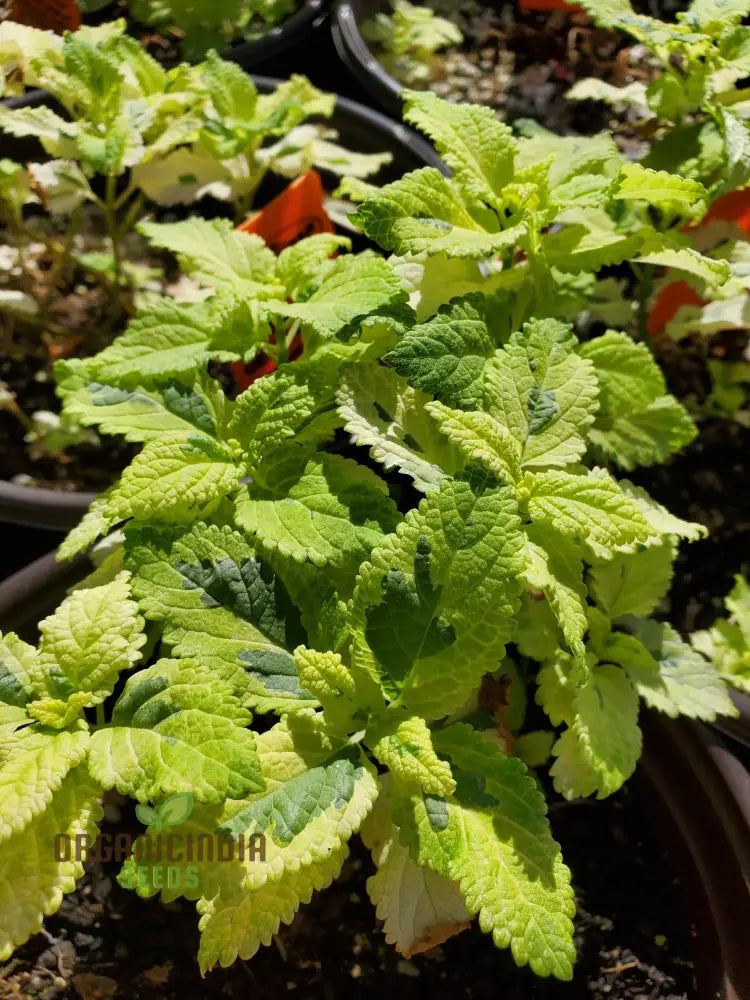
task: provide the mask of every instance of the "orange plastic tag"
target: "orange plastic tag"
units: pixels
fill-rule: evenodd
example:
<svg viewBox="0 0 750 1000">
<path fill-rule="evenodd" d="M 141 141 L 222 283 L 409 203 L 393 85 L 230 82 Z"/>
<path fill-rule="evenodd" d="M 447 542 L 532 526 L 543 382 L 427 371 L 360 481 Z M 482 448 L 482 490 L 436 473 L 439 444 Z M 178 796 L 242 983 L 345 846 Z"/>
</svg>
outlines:
<svg viewBox="0 0 750 1000">
<path fill-rule="evenodd" d="M 81 24 L 81 10 L 74 0 L 10 0 L 9 10 L 11 20 L 29 26 L 61 33 L 66 30 L 75 31 Z"/>
<path fill-rule="evenodd" d="M 332 233 L 336 230 L 324 210 L 324 191 L 319 173 L 310 171 L 295 180 L 262 210 L 237 227 L 240 231 L 258 234 L 277 253 L 302 238 L 319 233 Z M 261 351 L 250 363 L 236 362 L 232 365 L 234 381 L 239 391 L 243 391 L 256 380 L 274 371 L 277 366 L 274 360 Z M 289 349 L 289 357 L 292 361 L 302 353 L 302 338 L 297 334 Z"/>
<path fill-rule="evenodd" d="M 656 296 L 649 311 L 646 325 L 648 334 L 652 337 L 657 338 L 663 333 L 668 323 L 675 315 L 681 306 L 685 305 L 702 306 L 705 302 L 686 281 L 678 280 L 663 286 Z"/>
<path fill-rule="evenodd" d="M 721 220 L 734 223 L 746 233 L 750 235 L 750 187 L 738 190 L 732 191 L 718 198 L 710 206 L 708 212 L 698 225 L 705 226 L 714 221 Z"/>
<path fill-rule="evenodd" d="M 241 231 L 258 234 L 277 253 L 301 238 L 318 233 L 334 233 L 334 227 L 324 210 L 324 191 L 320 176 L 316 171 L 309 171 L 295 180 L 263 209 L 238 227 Z"/>
<path fill-rule="evenodd" d="M 652 302 L 647 321 L 647 331 L 651 337 L 657 337 L 663 333 L 667 324 L 674 316 L 679 308 L 684 305 L 701 306 L 707 304 L 685 280 L 677 280 L 662 287 Z M 750 236 L 750 187 L 729 192 L 712 202 L 707 213 L 697 224 L 687 223 L 682 227 L 682 231 L 688 234 L 704 228 L 715 222 L 721 221 L 733 223 Z"/>
</svg>

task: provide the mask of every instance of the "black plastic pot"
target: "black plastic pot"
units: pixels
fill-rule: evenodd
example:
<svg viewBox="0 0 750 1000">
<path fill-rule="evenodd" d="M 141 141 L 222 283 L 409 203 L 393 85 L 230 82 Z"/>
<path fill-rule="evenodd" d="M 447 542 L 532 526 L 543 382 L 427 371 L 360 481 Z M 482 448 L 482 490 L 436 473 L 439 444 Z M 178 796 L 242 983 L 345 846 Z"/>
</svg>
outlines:
<svg viewBox="0 0 750 1000">
<path fill-rule="evenodd" d="M 313 34 L 325 21 L 332 0 L 304 0 L 299 9 L 283 22 L 267 31 L 258 39 L 238 42 L 229 46 L 222 54 L 222 58 L 236 62 L 249 71 L 258 67 L 270 68 L 267 64 L 288 50 L 300 45 L 314 44 Z"/>
<path fill-rule="evenodd" d="M 715 723 L 715 728 L 739 743 L 750 752 L 750 696 L 738 691 L 731 691 L 731 697 L 739 712 L 739 716 L 735 718 L 721 717 Z"/>
<path fill-rule="evenodd" d="M 309 43 L 311 34 L 324 24 L 332 0 L 302 0 L 297 10 L 278 25 L 272 27 L 257 39 L 232 43 L 221 54 L 222 58 L 236 62 L 247 70 L 258 68 L 298 45 Z M 110 11 L 114 0 L 99 7 L 98 15 L 93 18 L 95 23 L 112 19 L 125 11 Z"/>
<path fill-rule="evenodd" d="M 387 8 L 383 0 L 339 0 L 331 15 L 331 29 L 335 45 L 340 57 L 351 72 L 372 97 L 392 115 L 401 118 L 401 100 L 400 95 L 403 85 L 389 74 L 372 52 L 360 31 L 360 24 Z"/>
<path fill-rule="evenodd" d="M 750 1000 L 750 950 L 747 945 L 747 933 L 750 926 L 750 775 L 732 750 L 710 728 L 690 720 L 672 720 L 653 712 L 643 713 L 644 753 L 635 779 L 642 784 L 642 800 L 653 815 L 683 888 L 689 917 L 696 930 L 692 957 L 694 966 L 698 1000 Z M 36 641 L 36 622 L 54 610 L 69 588 L 92 568 L 85 556 L 67 564 L 58 564 L 51 552 L 0 584 L 0 631 L 15 631 L 28 641 Z"/>
<path fill-rule="evenodd" d="M 54 551 L 39 558 L 0 583 L 0 633 L 13 631 L 29 642 L 36 642 L 38 637 L 37 626 L 42 619 L 53 611 L 65 597 L 69 589 L 83 578 L 93 568 L 88 558 L 82 555 L 69 562 L 58 562 Z"/>
<path fill-rule="evenodd" d="M 644 753 L 639 773 L 647 785 L 652 806 L 685 891 L 690 916 L 696 930 L 694 960 L 698 1000 L 746 1000 L 750 997 L 750 952 L 748 948 L 748 929 L 750 925 L 750 775 L 740 760 L 715 732 L 691 720 L 672 720 L 647 712 L 644 721 Z"/>
<path fill-rule="evenodd" d="M 338 97 L 334 114 L 329 120 L 332 127 L 339 131 L 343 144 L 363 153 L 390 152 L 394 160 L 377 175 L 379 180 L 390 181 L 413 169 L 426 165 L 441 167 L 441 162 L 431 145 L 407 127 L 374 110 L 346 98 Z M 23 486 L 0 480 L 0 522 L 65 531 L 77 524 L 94 498 L 92 493 L 67 493 Z M 3 155 L 20 160 L 28 159 L 41 155 L 34 140 L 17 139 L 3 134 Z M 8 102 L 13 107 L 44 104 L 47 94 L 38 90 Z M 252 76 L 261 93 L 268 93 L 282 81 L 270 77 Z"/>
</svg>

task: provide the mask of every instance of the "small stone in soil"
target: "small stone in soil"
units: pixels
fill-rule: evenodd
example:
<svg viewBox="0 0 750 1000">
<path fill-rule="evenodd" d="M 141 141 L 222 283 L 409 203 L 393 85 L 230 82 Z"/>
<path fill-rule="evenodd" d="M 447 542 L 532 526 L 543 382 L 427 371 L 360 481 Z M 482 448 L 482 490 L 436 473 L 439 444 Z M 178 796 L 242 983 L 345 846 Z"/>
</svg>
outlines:
<svg viewBox="0 0 750 1000">
<path fill-rule="evenodd" d="M 402 959 L 397 962 L 397 970 L 399 974 L 405 975 L 414 978 L 419 977 L 421 973 L 418 967 L 410 961 Z"/>
</svg>

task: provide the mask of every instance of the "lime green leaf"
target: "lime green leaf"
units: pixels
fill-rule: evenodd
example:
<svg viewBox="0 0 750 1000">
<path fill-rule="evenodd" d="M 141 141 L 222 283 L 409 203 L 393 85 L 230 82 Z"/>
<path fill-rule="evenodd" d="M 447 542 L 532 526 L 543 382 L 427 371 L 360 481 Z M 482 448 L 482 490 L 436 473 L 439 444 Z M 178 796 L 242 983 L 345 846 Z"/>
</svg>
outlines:
<svg viewBox="0 0 750 1000">
<path fill-rule="evenodd" d="M 614 559 L 593 566 L 589 572 L 588 585 L 595 600 L 606 614 L 613 619 L 625 614 L 646 615 L 653 611 L 668 591 L 672 580 L 675 546 L 669 538 L 662 543 L 631 554 L 617 555 Z"/>
<path fill-rule="evenodd" d="M 552 655 L 540 668 L 537 677 L 536 703 L 542 707 L 554 726 L 564 723 L 570 727 L 575 717 L 575 706 L 574 699 L 583 679 L 580 669 L 570 654 L 558 649 Z"/>
<path fill-rule="evenodd" d="M 487 232 L 470 214 L 461 199 L 457 189 L 435 168 L 426 167 L 411 172 L 399 180 L 384 186 L 375 197 L 365 202 L 350 218 L 384 249 L 400 254 L 437 253 L 443 252 L 449 257 L 476 259 L 488 257 L 513 246 L 526 231 L 525 223 L 500 232 Z"/>
<path fill-rule="evenodd" d="M 513 745 L 513 755 L 519 757 L 528 768 L 536 768 L 544 766 L 548 761 L 552 752 L 552 747 L 555 740 L 555 734 L 550 731 L 539 730 L 526 733 L 515 739 Z"/>
<path fill-rule="evenodd" d="M 60 728 L 69 724 L 84 708 L 101 704 L 112 691 L 120 673 L 129 669 L 137 662 L 146 639 L 137 604 L 131 599 L 127 573 L 121 573 L 110 584 L 74 591 L 53 614 L 40 623 L 39 667 L 44 679 L 43 695 L 28 706 L 29 713 L 47 724 Z"/>
<path fill-rule="evenodd" d="M 242 297 L 263 298 L 278 295 L 279 281 L 275 276 L 276 258 L 260 236 L 236 230 L 229 219 L 206 220 L 195 216 L 173 223 L 141 222 L 138 228 L 152 245 L 168 250 L 175 254 L 183 271 L 204 285 L 216 289 L 224 289 Z"/>
<path fill-rule="evenodd" d="M 0 129 L 9 134 L 17 137 L 32 136 L 40 139 L 45 151 L 56 157 L 77 159 L 76 139 L 81 132 L 78 123 L 68 121 L 46 106 L 31 106 L 15 109 L 11 109 L 3 104 L 0 108 Z"/>
<path fill-rule="evenodd" d="M 108 510 L 108 505 L 111 487 L 94 499 L 79 523 L 66 536 L 57 551 L 57 559 L 61 561 L 71 559 L 80 552 L 84 551 L 92 545 L 100 535 L 106 534 L 117 522 L 118 518 Z"/>
<path fill-rule="evenodd" d="M 737 712 L 730 698 L 726 685 L 713 666 L 695 649 L 683 640 L 670 625 L 645 619 L 637 626 L 635 635 L 659 665 L 658 674 L 646 671 L 634 664 L 628 666 L 628 673 L 639 694 L 649 706 L 670 716 L 685 715 L 711 722 L 719 715 L 735 716 Z"/>
<path fill-rule="evenodd" d="M 219 861 L 215 850 L 193 860 L 198 869 L 200 885 L 189 887 L 184 879 L 178 888 L 161 887 L 163 899 L 214 897 L 220 892 L 227 897 L 257 891 L 267 883 L 277 885 L 302 867 L 324 861 L 332 851 L 339 850 L 361 824 L 379 791 L 371 766 L 358 758 L 345 739 L 333 738 L 319 715 L 305 714 L 287 718 L 255 738 L 264 789 L 241 800 L 228 800 L 221 806 L 197 806 L 177 833 L 207 835 L 214 848 L 223 840 L 244 837 L 246 847 L 262 843 L 264 849 L 250 856 L 238 857 L 232 863 Z M 151 883 L 137 887 L 143 895 L 151 896 L 159 889 Z M 128 881 L 133 868 L 126 865 L 123 875 Z"/>
<path fill-rule="evenodd" d="M 635 106 L 648 114 L 648 106 L 646 100 L 646 85 L 639 81 L 635 81 L 623 86 L 616 86 L 594 77 L 587 77 L 576 82 L 565 94 L 568 99 L 575 100 L 598 100 L 612 104 L 621 103 Z"/>
<path fill-rule="evenodd" d="M 456 789 L 449 764 L 438 757 L 433 747 L 430 731 L 424 719 L 398 710 L 390 710 L 374 724 L 364 737 L 378 761 L 389 769 L 395 777 L 419 784 L 425 793 L 442 796 L 450 796 Z"/>
<path fill-rule="evenodd" d="M 644 645 L 634 636 L 624 632 L 610 632 L 597 651 L 602 661 L 620 666 L 628 673 L 632 680 L 634 673 L 649 675 L 655 677 L 659 671 L 659 664 L 646 649 Z"/>
<path fill-rule="evenodd" d="M 425 409 L 434 419 L 441 431 L 458 449 L 469 463 L 476 462 L 486 467 L 505 484 L 515 483 L 521 477 L 520 450 L 518 443 L 511 433 L 488 414 L 481 411 L 454 410 L 435 401 L 426 404 Z"/>
<path fill-rule="evenodd" d="M 18 731 L 4 749 L 0 772 L 0 840 L 3 844 L 3 854 L 6 848 L 6 841 L 25 830 L 47 809 L 69 773 L 86 758 L 89 737 L 87 731 L 48 733 L 35 726 Z"/>
<path fill-rule="evenodd" d="M 636 344 L 625 334 L 610 330 L 580 346 L 579 354 L 593 362 L 599 384 L 600 402 L 599 414 L 589 434 L 592 443 L 604 453 L 626 469 L 663 461 L 668 455 L 690 443 L 696 435 L 695 426 L 682 405 L 666 393 L 664 378 L 645 344 Z"/>
<path fill-rule="evenodd" d="M 318 566 L 341 566 L 351 561 L 361 562 L 386 533 L 393 530 L 399 519 L 398 511 L 389 496 L 386 484 L 370 470 L 352 460 L 335 455 L 320 453 L 293 471 L 277 499 L 265 499 L 262 492 L 250 486 L 236 499 L 236 517 L 238 525 L 250 535 L 257 536 L 264 546 L 299 562 L 311 561 Z"/>
<path fill-rule="evenodd" d="M 601 558 L 609 558 L 618 551 L 628 551 L 652 537 L 653 529 L 635 502 L 623 493 L 618 483 L 602 470 L 595 470 L 586 475 L 554 471 L 530 475 L 528 510 L 531 520 L 578 542 L 586 550 Z"/>
<path fill-rule="evenodd" d="M 210 51 L 200 67 L 205 84 L 214 106 L 219 115 L 233 124 L 240 123 L 247 125 L 252 123 L 256 110 L 258 92 L 251 78 L 238 66 L 233 62 L 220 58 L 215 51 Z"/>
<path fill-rule="evenodd" d="M 352 605 L 353 663 L 372 677 L 379 677 L 387 690 L 405 706 L 426 718 L 439 718 L 459 708 L 475 690 L 483 674 L 496 669 L 511 635 L 521 587 L 518 578 L 522 570 L 521 539 L 513 495 L 508 489 L 490 489 L 476 495 L 467 482 L 451 482 L 428 494 L 417 509 L 410 512 L 395 534 L 384 539 L 361 570 Z"/>
<path fill-rule="evenodd" d="M 470 926 L 471 916 L 464 905 L 458 886 L 453 882 L 418 864 L 410 857 L 408 849 L 400 842 L 399 831 L 392 821 L 386 795 L 381 795 L 362 828 L 362 839 L 372 854 L 377 873 L 367 880 L 368 895 L 376 907 L 377 917 L 384 922 L 383 928 L 387 942 L 406 958 L 429 950 Z"/>
<path fill-rule="evenodd" d="M 184 792 L 191 792 L 199 802 L 222 802 L 226 797 L 239 798 L 263 788 L 253 733 L 242 727 L 247 720 L 232 697 L 230 685 L 219 682 L 210 687 L 210 671 L 200 669 L 189 661 L 159 661 L 155 666 L 139 673 L 132 679 L 115 708 L 111 726 L 99 729 L 91 737 L 89 764 L 92 775 L 105 788 L 114 788 L 144 803 Z"/>
<path fill-rule="evenodd" d="M 149 387 L 122 388 L 103 382 L 94 381 L 75 386 L 79 380 L 75 375 L 62 385 L 59 391 L 64 395 L 64 412 L 83 426 L 95 425 L 104 434 L 121 434 L 129 441 L 149 441 L 170 433 L 188 434 L 197 431 L 210 437 L 217 437 L 224 422 L 224 415 L 228 404 L 219 383 L 203 374 L 191 385 L 172 379 L 158 382 Z M 57 368 L 58 386 L 64 377 L 64 369 Z"/>
<path fill-rule="evenodd" d="M 36 649 L 22 640 L 13 632 L 0 635 L 0 705 L 12 706 L 23 710 L 37 693 L 44 691 L 44 677 L 39 663 Z"/>
<path fill-rule="evenodd" d="M 390 365 L 413 386 L 436 396 L 448 404 L 467 409 L 478 409 L 484 402 L 484 372 L 488 359 L 494 355 L 499 342 L 506 339 L 509 331 L 494 320 L 496 314 L 490 307 L 490 301 L 485 295 L 474 294 L 454 300 L 443 306 L 433 318 L 408 330 L 395 349 L 384 357 L 384 362 Z"/>
<path fill-rule="evenodd" d="M 318 233 L 300 240 L 280 252 L 277 262 L 277 275 L 291 298 L 299 298 L 311 286 L 319 284 L 321 279 L 333 266 L 332 257 L 341 249 L 351 249 L 351 239 L 340 235 L 331 233 Z"/>
<path fill-rule="evenodd" d="M 314 765 L 316 750 L 306 749 L 309 764 L 283 741 L 284 732 L 271 731 L 270 741 L 259 736 L 260 755 L 269 792 L 256 798 L 247 806 L 232 804 L 233 814 L 223 828 L 247 833 L 271 823 L 266 838 L 265 860 L 246 861 L 243 866 L 215 866 L 231 870 L 220 873 L 221 882 L 218 894 L 206 893 L 200 904 L 202 937 L 199 960 L 204 971 L 216 963 L 230 965 L 238 956 L 250 959 L 262 943 L 268 944 L 282 922 L 289 923 L 301 902 L 308 902 L 313 891 L 327 886 L 338 873 L 347 854 L 346 841 L 358 829 L 378 794 L 378 784 L 369 766 L 351 757 L 335 757 Z"/>
<path fill-rule="evenodd" d="M 680 19 L 692 27 L 706 30 L 710 30 L 716 26 L 724 28 L 730 23 L 738 23 L 750 13 L 750 3 L 746 0 L 693 0 L 686 12 L 680 14 Z"/>
<path fill-rule="evenodd" d="M 354 676 L 343 662 L 340 654 L 328 651 L 322 652 L 299 645 L 294 652 L 294 659 L 298 669 L 300 682 L 304 688 L 322 704 L 327 723 L 343 731 L 351 731 L 352 719 L 359 707 L 358 691 Z"/>
<path fill-rule="evenodd" d="M 677 212 L 688 218 L 696 218 L 705 213 L 708 194 L 701 182 L 664 171 L 653 170 L 635 162 L 625 164 L 621 169 L 612 196 L 616 200 L 628 200 L 643 201 L 652 206 L 668 211 Z"/>
<path fill-rule="evenodd" d="M 638 466 L 646 466 L 665 461 L 669 456 L 692 442 L 697 434 L 697 428 L 683 405 L 670 395 L 663 395 L 641 409 L 632 409 L 630 413 L 624 413 L 614 416 L 601 416 L 590 430 L 589 437 L 593 445 L 624 468 L 630 470 Z"/>
<path fill-rule="evenodd" d="M 340 873 L 348 853 L 346 846 L 331 850 L 327 857 L 315 863 L 302 866 L 286 875 L 283 879 L 263 885 L 253 891 L 219 895 L 212 899 L 202 899 L 199 904 L 201 939 L 198 958 L 203 974 L 217 965 L 228 968 L 239 958 L 246 961 L 253 957 L 262 945 L 269 945 L 282 924 L 291 924 L 300 906 L 309 902 L 314 892 L 328 887 Z"/>
<path fill-rule="evenodd" d="M 562 862 L 559 848 L 550 833 L 543 796 L 519 759 L 507 756 L 494 744 L 464 725 L 454 725 L 435 734 L 436 747 L 461 774 L 455 796 L 446 802 L 414 795 L 397 802 L 393 814 L 414 859 L 444 877 L 457 882 L 469 913 L 478 912 L 481 929 L 491 934 L 497 947 L 510 947 L 517 965 L 528 964 L 539 975 L 553 975 L 566 981 L 571 978 L 575 952 L 572 941 L 572 918 L 574 910 L 569 871 Z"/>
<path fill-rule="evenodd" d="M 0 961 L 7 961 L 16 948 L 41 928 L 43 917 L 55 913 L 60 905 L 63 895 L 75 889 L 76 880 L 83 875 L 83 864 L 75 859 L 72 849 L 78 835 L 87 836 L 92 845 L 97 837 L 97 824 L 103 813 L 97 802 L 100 791 L 90 780 L 84 767 L 78 767 L 65 778 L 45 810 L 35 818 L 31 826 L 4 841 L 0 853 Z M 71 860 L 56 861 L 54 849 L 55 839 L 60 835 L 67 836 L 71 845 Z"/>
<path fill-rule="evenodd" d="M 407 295 L 394 273 L 383 258 L 369 251 L 356 255 L 338 257 L 313 293 L 303 301 L 289 303 L 277 300 L 268 303 L 268 309 L 276 314 L 300 320 L 303 326 L 308 326 L 322 337 L 340 336 L 346 338 L 347 334 L 357 330 L 361 319 L 374 311 L 387 307 L 402 306 L 406 303 Z"/>
<path fill-rule="evenodd" d="M 196 517 L 200 509 L 212 502 L 216 502 L 239 485 L 241 472 L 229 451 L 213 439 L 197 433 L 185 435 L 179 433 L 165 435 L 149 442 L 125 470 L 119 482 L 109 496 L 105 511 L 119 521 L 127 518 L 190 521 Z"/>
<path fill-rule="evenodd" d="M 586 430 L 593 421 L 597 403 L 597 386 L 592 366 L 574 353 L 576 341 L 569 326 L 553 319 L 527 323 L 522 332 L 513 335 L 507 345 L 487 365 L 487 403 L 490 411 L 522 445 L 522 465 L 527 466 L 563 466 L 578 460 L 584 452 Z"/>
<path fill-rule="evenodd" d="M 577 353 L 593 363 L 599 387 L 600 415 L 606 417 L 628 414 L 646 407 L 667 392 L 663 376 L 646 344 L 636 342 L 624 332 L 610 330 L 580 345 Z"/>
<path fill-rule="evenodd" d="M 429 397 L 419 389 L 414 389 L 392 371 L 377 365 L 351 365 L 343 366 L 341 385 L 337 393 L 340 414 L 346 430 L 352 434 L 355 444 L 371 446 L 371 455 L 388 470 L 395 468 L 412 477 L 417 488 L 426 492 L 436 487 L 458 469 L 458 452 L 440 433 L 435 422 L 424 409 Z"/>
<path fill-rule="evenodd" d="M 424 133 L 432 140 L 439 154 L 451 169 L 453 178 L 468 201 L 485 203 L 497 209 L 503 208 L 502 190 L 513 178 L 515 143 L 511 129 L 500 123 L 491 108 L 468 104 L 452 104 L 437 97 L 429 91 L 408 90 L 403 93 L 404 107 L 403 118 Z"/>
<path fill-rule="evenodd" d="M 618 484 L 624 495 L 628 497 L 638 508 L 652 529 L 652 539 L 648 544 L 655 544 L 656 537 L 673 536 L 694 541 L 708 536 L 708 529 L 703 525 L 696 522 L 689 522 L 679 518 L 671 513 L 656 501 L 643 489 L 622 478 Z"/>
<path fill-rule="evenodd" d="M 302 433 L 310 430 L 316 412 L 332 406 L 334 394 L 327 383 L 321 387 L 316 384 L 313 372 L 308 371 L 303 362 L 296 362 L 258 380 L 237 398 L 227 435 L 241 445 L 244 457 L 255 479 L 263 480 L 263 461 L 285 442 L 293 438 L 299 440 Z"/>
<path fill-rule="evenodd" d="M 734 586 L 725 600 L 726 607 L 740 628 L 746 643 L 750 646 L 750 586 L 745 578 L 737 574 L 734 579 Z"/>
<path fill-rule="evenodd" d="M 180 304 L 168 299 L 162 299 L 150 305 L 146 311 L 131 322 L 127 330 L 108 347 L 87 364 L 87 372 L 93 380 L 135 387 L 156 378 L 177 377 L 203 368 L 216 352 L 212 344 L 227 324 L 227 313 L 212 301 L 199 304 Z M 248 346 L 254 338 L 251 330 L 246 333 Z"/>
<path fill-rule="evenodd" d="M 584 655 L 583 637 L 588 627 L 586 611 L 586 588 L 583 581 L 583 568 L 582 553 L 578 546 L 567 539 L 563 540 L 545 524 L 533 524 L 525 526 L 526 542 L 526 564 L 523 575 L 528 586 L 535 590 L 542 591 L 554 613 L 568 648 L 583 662 Z"/>
<path fill-rule="evenodd" d="M 691 274 L 705 282 L 709 288 L 721 287 L 730 277 L 730 268 L 727 262 L 702 255 L 691 247 L 683 245 L 670 234 L 654 234 L 644 241 L 639 253 L 631 258 L 637 263 L 644 263 L 671 268 Z"/>
<path fill-rule="evenodd" d="M 556 790 L 569 799 L 597 794 L 597 798 L 603 798 L 618 790 L 634 771 L 641 751 L 642 738 L 638 723 L 638 695 L 624 671 L 618 667 L 605 664 L 595 668 L 586 683 L 578 688 L 573 697 L 573 717 L 569 726 L 555 744 L 552 751 L 556 759 L 550 771 Z"/>
<path fill-rule="evenodd" d="M 164 623 L 163 639 L 178 657 L 194 657 L 231 682 L 246 704 L 255 705 L 260 711 L 291 710 L 316 704 L 314 698 L 301 687 L 292 651 L 307 639 L 300 617 L 278 575 L 265 563 L 260 561 L 241 534 L 230 529 L 199 523 L 183 534 L 166 528 L 129 529 L 126 538 L 126 562 L 134 571 L 132 586 L 146 618 Z"/>
</svg>

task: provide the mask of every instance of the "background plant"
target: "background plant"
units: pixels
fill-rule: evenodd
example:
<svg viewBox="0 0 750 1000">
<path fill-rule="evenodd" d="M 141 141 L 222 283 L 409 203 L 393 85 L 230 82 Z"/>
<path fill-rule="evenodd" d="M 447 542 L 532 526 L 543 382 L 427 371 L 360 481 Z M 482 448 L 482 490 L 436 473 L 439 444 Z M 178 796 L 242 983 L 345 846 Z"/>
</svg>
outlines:
<svg viewBox="0 0 750 1000">
<path fill-rule="evenodd" d="M 76 262 L 105 283 L 113 298 L 112 326 L 117 327 L 132 308 L 132 283 L 139 284 L 144 267 L 124 257 L 123 242 L 152 207 L 195 203 L 207 195 L 232 203 L 235 214 L 243 220 L 267 172 L 291 178 L 317 165 L 330 172 L 363 177 L 377 171 L 390 156 L 351 153 L 338 144 L 336 131 L 305 122 L 312 116 L 330 116 L 336 100 L 296 75 L 266 95 L 260 95 L 250 78 L 238 67 L 211 53 L 202 64 L 165 70 L 125 33 L 124 20 L 59 36 L 6 21 L 0 27 L 0 62 L 5 95 L 22 94 L 27 86 L 42 86 L 55 101 L 18 107 L 0 105 L 0 127 L 13 136 L 34 136 L 52 159 L 22 165 L 3 159 L 0 180 L 0 207 L 21 260 L 21 287 L 2 290 L 0 306 L 20 326 L 64 335 L 49 315 L 76 254 L 76 237 L 86 202 L 102 212 L 113 253 L 83 253 Z M 34 296 L 23 266 L 28 240 L 24 224 L 24 205 L 35 203 L 66 226 L 61 241 L 53 246 L 54 258 L 44 294 Z M 82 435 L 70 426 L 62 442 L 73 443 Z M 7 324 L 5 354 L 10 355 L 13 323 Z M 37 434 L 30 417 L 24 421 L 28 432 Z M 10 393 L 6 405 L 21 411 Z"/>
<path fill-rule="evenodd" d="M 527 146 L 476 107 L 459 108 L 415 95 L 436 134 L 447 120 L 465 150 L 452 182 L 421 170 L 381 190 L 360 208 L 357 218 L 402 259 L 349 253 L 335 236 L 311 237 L 275 256 L 255 237 L 203 220 L 144 228 L 149 238 L 177 253 L 185 270 L 214 293 L 199 306 L 159 305 L 95 359 L 59 366 L 64 405 L 84 423 L 145 443 L 142 451 L 65 542 L 66 558 L 108 531 L 124 527 L 124 546 L 116 545 L 91 582 L 99 585 L 125 568 L 132 596 L 173 660 L 132 673 L 117 704 L 95 729 L 87 766 L 95 781 L 156 805 L 165 795 L 195 791 L 195 766 L 161 769 L 160 756 L 133 750 L 133 725 L 159 739 L 160 699 L 201 711 L 273 713 L 281 718 L 236 757 L 222 745 L 216 755 L 237 776 L 242 759 L 259 779 L 257 791 L 219 784 L 203 794 L 184 831 L 269 837 L 265 863 L 201 865 L 199 890 L 202 968 L 250 957 L 312 894 L 339 874 L 351 835 L 360 829 L 378 868 L 367 886 L 388 935 L 405 955 L 461 929 L 475 914 L 497 944 L 539 974 L 571 978 L 573 955 L 569 873 L 552 838 L 534 768 L 548 767 L 555 788 L 567 798 L 611 795 L 633 773 L 641 750 L 639 704 L 707 720 L 735 711 L 716 669 L 655 614 L 671 580 L 678 540 L 701 537 L 705 529 L 677 518 L 614 470 L 663 461 L 696 433 L 684 408 L 668 392 L 647 347 L 614 329 L 580 344 L 570 324 L 553 316 L 549 288 L 564 287 L 549 224 L 564 198 L 545 182 L 557 160 L 533 168 L 517 164 Z M 658 178 L 619 167 L 614 180 L 603 167 L 582 177 L 612 215 L 635 176 L 653 205 L 693 213 L 702 189 Z M 208 370 L 209 361 L 245 358 L 261 348 L 280 366 L 231 401 Z M 629 221 L 624 239 L 632 255 L 672 237 Z M 678 244 L 669 253 L 711 276 L 715 264 Z M 573 230 L 577 247 L 590 233 L 593 280 L 607 235 Z M 519 244 L 526 252 L 483 274 L 478 262 Z M 535 730 L 525 720 L 529 697 L 541 704 L 550 724 Z M 471 269 L 463 294 L 439 275 L 457 278 L 456 262 Z M 149 889 L 132 862 L 123 870 L 123 884 Z M 288 344 L 300 333 L 304 349 L 299 361 L 287 361 Z M 208 688 L 180 678 L 184 670 L 204 670 Z M 451 300 L 430 309 L 429 296 Z"/>
<path fill-rule="evenodd" d="M 579 81 L 567 95 L 574 100 L 592 99 L 633 106 L 640 117 L 635 126 L 651 138 L 642 165 L 701 181 L 713 206 L 700 230 L 688 232 L 695 246 L 728 264 L 733 278 L 720 287 L 706 287 L 687 274 L 687 284 L 676 285 L 672 275 L 654 284 L 651 306 L 656 331 L 679 341 L 693 334 L 704 337 L 726 330 L 745 330 L 748 324 L 747 235 L 745 200 L 738 193 L 750 181 L 750 135 L 747 124 L 748 102 L 743 81 L 750 71 L 750 28 L 742 23 L 750 8 L 743 0 L 728 5 L 697 0 L 671 24 L 634 12 L 627 0 L 604 4 L 583 4 L 598 25 L 625 31 L 652 52 L 662 65 L 662 73 L 647 86 L 638 82 L 619 88 L 594 79 Z M 727 363 L 714 359 L 707 364 L 713 390 L 707 412 L 732 416 L 741 408 L 746 397 L 747 373 L 740 362 Z"/>
<path fill-rule="evenodd" d="M 750 586 L 744 576 L 736 575 L 734 587 L 724 601 L 728 616 L 717 620 L 711 628 L 693 633 L 691 637 L 694 646 L 713 662 L 718 672 L 726 682 L 741 691 L 750 694 Z"/>
<path fill-rule="evenodd" d="M 83 28 L 63 38 L 5 21 L 0 28 L 0 55 L 3 59 L 6 96 L 29 86 L 42 86 L 64 108 L 67 119 L 47 105 L 0 108 L 0 126 L 11 135 L 38 137 L 45 151 L 57 159 L 30 168 L 51 209 L 69 213 L 75 203 L 90 199 L 103 210 L 112 242 L 115 269 L 119 271 L 119 247 L 122 236 L 143 215 L 145 198 L 162 206 L 194 202 L 206 194 L 234 202 L 238 215 L 243 216 L 268 169 L 287 175 L 293 154 L 337 172 L 365 176 L 383 164 L 385 156 L 353 157 L 337 146 L 337 171 L 331 150 L 316 146 L 317 133 L 292 131 L 311 115 L 330 116 L 335 98 L 318 90 L 302 77 L 293 77 L 270 94 L 261 96 L 243 70 L 211 53 L 199 67 L 180 66 L 167 72 L 133 40 L 124 35 L 124 20 L 92 28 Z M 264 140 L 282 137 L 286 140 L 264 149 Z M 97 193 L 96 177 L 104 177 L 105 193 Z"/>
<path fill-rule="evenodd" d="M 405 0 L 392 0 L 392 13 L 379 12 L 371 19 L 362 23 L 361 30 L 364 38 L 378 47 L 379 56 L 386 69 L 406 86 L 417 86 L 430 80 L 434 73 L 436 61 L 435 54 L 441 49 L 451 45 L 461 45 L 463 41 L 462 33 L 452 22 L 439 16 L 428 6 L 417 6 Z"/>
<path fill-rule="evenodd" d="M 210 48 L 223 48 L 234 40 L 258 37 L 293 13 L 300 5 L 299 0 L 221 0 L 214 2 L 207 0 L 192 0 L 188 3 L 171 0 L 130 0 L 129 11 L 134 19 L 154 27 L 168 30 L 178 28 L 183 56 L 191 61 L 202 59 Z M 91 6 L 86 0 L 80 0 L 84 10 Z"/>
</svg>

